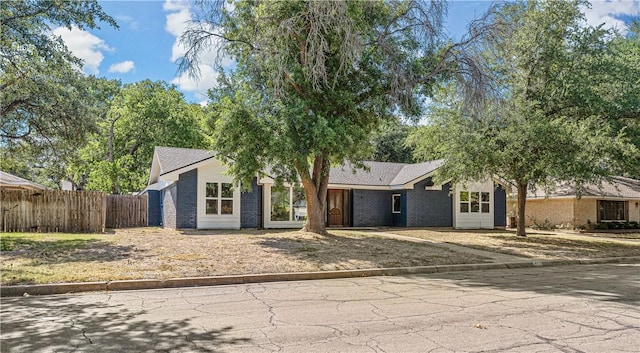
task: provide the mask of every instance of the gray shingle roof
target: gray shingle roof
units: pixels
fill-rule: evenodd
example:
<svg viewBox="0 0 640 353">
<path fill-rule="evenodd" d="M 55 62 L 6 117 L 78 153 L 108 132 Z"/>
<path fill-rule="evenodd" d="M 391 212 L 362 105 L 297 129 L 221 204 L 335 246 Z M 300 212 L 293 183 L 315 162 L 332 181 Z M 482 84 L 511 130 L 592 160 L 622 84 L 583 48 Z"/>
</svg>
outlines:
<svg viewBox="0 0 640 353">
<path fill-rule="evenodd" d="M 640 198 L 640 181 L 624 177 L 617 176 L 612 178 L 612 182 L 604 181 L 601 186 L 590 184 L 585 185 L 581 196 L 594 197 L 627 198 Z M 545 190 L 539 189 L 534 192 L 529 194 L 527 198 L 532 199 L 550 197 L 576 197 L 576 190 L 575 186 L 568 183 L 561 183 L 549 191 L 548 195 L 545 194 Z"/>
<path fill-rule="evenodd" d="M 363 162 L 370 170 L 356 169 L 348 164 L 337 167 L 333 167 L 330 172 L 329 181 L 330 184 L 381 186 L 403 185 L 432 172 L 442 165 L 442 160 L 433 161 L 416 164 L 377 162 L 367 161 Z"/>
<path fill-rule="evenodd" d="M 369 170 L 355 169 L 352 165 L 348 164 L 331 168 L 329 176 L 329 184 L 361 185 L 382 186 L 388 186 L 406 165 L 399 163 L 391 163 L 366 161 L 362 163 L 369 168 Z"/>
<path fill-rule="evenodd" d="M 369 170 L 357 169 L 347 163 L 341 166 L 331 168 L 330 172 L 329 183 L 336 185 L 386 186 L 403 185 L 432 172 L 443 164 L 442 160 L 433 161 L 416 164 L 395 163 L 368 161 L 362 162 Z M 205 150 L 168 147 L 156 147 L 155 151 L 160 169 L 160 175 L 174 171 L 202 161 L 215 156 L 214 152 Z"/>
<path fill-rule="evenodd" d="M 184 148 L 166 147 L 155 147 L 155 152 L 158 158 L 160 169 L 160 175 L 164 174 L 187 166 L 215 156 L 214 152 L 205 150 Z"/>
</svg>

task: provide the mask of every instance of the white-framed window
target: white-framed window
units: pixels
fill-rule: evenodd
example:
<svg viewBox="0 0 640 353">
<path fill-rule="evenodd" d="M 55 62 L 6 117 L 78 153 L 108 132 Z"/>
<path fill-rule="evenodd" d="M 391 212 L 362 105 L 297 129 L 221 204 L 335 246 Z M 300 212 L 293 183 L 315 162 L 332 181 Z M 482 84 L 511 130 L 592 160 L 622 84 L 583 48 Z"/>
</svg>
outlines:
<svg viewBox="0 0 640 353">
<path fill-rule="evenodd" d="M 271 185 L 270 208 L 270 221 L 278 222 L 305 221 L 307 218 L 307 206 L 303 187 L 297 186 Z"/>
<path fill-rule="evenodd" d="M 205 215 L 233 215 L 233 199 L 234 191 L 232 183 L 208 182 L 207 181 L 205 189 Z"/>
<path fill-rule="evenodd" d="M 401 213 L 401 194 L 393 194 L 392 197 L 392 213 Z"/>
<path fill-rule="evenodd" d="M 461 191 L 460 192 L 460 213 L 490 213 L 490 192 Z"/>
</svg>

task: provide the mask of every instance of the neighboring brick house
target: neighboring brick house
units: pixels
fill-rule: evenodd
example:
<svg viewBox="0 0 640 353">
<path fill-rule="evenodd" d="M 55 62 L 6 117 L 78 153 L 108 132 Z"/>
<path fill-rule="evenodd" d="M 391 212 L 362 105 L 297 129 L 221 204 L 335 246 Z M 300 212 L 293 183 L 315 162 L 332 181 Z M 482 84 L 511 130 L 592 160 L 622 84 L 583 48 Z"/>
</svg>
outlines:
<svg viewBox="0 0 640 353">
<path fill-rule="evenodd" d="M 465 188 L 454 189 L 450 182 L 439 186 L 431 181 L 434 173 L 442 164 L 442 160 L 415 164 L 364 162 L 368 170 L 357 169 L 345 165 L 331 169 L 325 209 L 327 225 L 339 227 L 425 227 L 490 228 L 506 226 L 506 192 L 492 180 L 465 184 Z M 250 192 L 241 192 L 226 173 L 227 167 L 216 158 L 214 152 L 180 148 L 156 147 L 151 168 L 149 184 L 145 191 L 149 196 L 149 224 L 171 228 L 226 229 L 251 228 L 300 228 L 306 218 L 306 204 L 302 187 L 294 184 L 277 185 L 271 177 L 254 178 Z"/>
<path fill-rule="evenodd" d="M 580 198 L 577 198 L 576 187 L 564 182 L 550 191 L 538 190 L 528 194 L 525 209 L 526 214 L 525 225 L 529 226 L 545 224 L 561 227 L 572 228 L 579 228 L 586 227 L 590 224 L 615 221 L 640 222 L 640 181 L 623 177 L 613 177 L 611 182 L 603 182 L 601 186 L 588 184 L 584 186 Z M 509 215 L 517 213 L 517 200 L 510 198 L 508 202 Z"/>
</svg>

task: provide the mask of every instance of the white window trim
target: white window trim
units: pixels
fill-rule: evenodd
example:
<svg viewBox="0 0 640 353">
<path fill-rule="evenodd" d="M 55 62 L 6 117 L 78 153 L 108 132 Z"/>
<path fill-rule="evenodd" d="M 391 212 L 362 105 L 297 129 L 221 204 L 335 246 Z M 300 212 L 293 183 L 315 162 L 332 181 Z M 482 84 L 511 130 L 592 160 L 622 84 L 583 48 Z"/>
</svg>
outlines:
<svg viewBox="0 0 640 353">
<path fill-rule="evenodd" d="M 392 213 L 395 214 L 401 214 L 402 208 L 401 203 L 400 201 L 400 210 L 396 211 L 394 208 L 395 204 L 395 198 L 398 197 L 401 202 L 401 199 L 402 194 L 392 194 L 392 201 L 391 199 L 392 207 Z"/>
<path fill-rule="evenodd" d="M 206 181 L 205 184 L 205 216 L 232 216 L 235 214 L 234 211 L 235 199 L 233 196 L 235 192 L 235 186 L 231 183 L 227 182 L 213 181 Z M 218 213 L 212 214 L 206 214 L 206 202 L 209 200 L 217 200 L 217 207 Z M 207 184 L 216 184 L 217 191 L 218 197 L 206 197 L 206 188 Z M 222 184 L 230 184 L 233 190 L 232 197 L 222 197 Z M 232 209 L 231 213 L 223 214 L 222 211 L 222 201 L 232 201 Z"/>
<path fill-rule="evenodd" d="M 491 193 L 486 191 L 479 191 L 463 190 L 459 190 L 458 193 L 458 205 L 457 205 L 459 213 L 468 214 L 488 214 L 492 213 L 492 204 L 491 206 L 492 200 Z M 471 195 L 473 193 L 478 193 L 478 203 L 479 207 L 478 212 L 472 212 L 471 209 L 472 200 Z M 468 211 L 464 212 L 460 210 L 460 206 L 463 202 L 468 205 Z M 468 201 L 461 201 L 461 193 L 466 192 L 468 195 Z M 489 201 L 482 201 L 482 193 L 489 193 Z M 489 204 L 489 212 L 482 212 L 482 204 Z"/>
<path fill-rule="evenodd" d="M 276 184 L 263 184 L 263 200 L 264 206 L 263 223 L 265 228 L 293 228 L 302 227 L 305 221 L 295 221 L 293 211 L 293 185 L 288 183 L 283 184 L 289 191 L 289 203 L 290 207 L 289 212 L 289 221 L 271 221 L 271 188 Z"/>
</svg>

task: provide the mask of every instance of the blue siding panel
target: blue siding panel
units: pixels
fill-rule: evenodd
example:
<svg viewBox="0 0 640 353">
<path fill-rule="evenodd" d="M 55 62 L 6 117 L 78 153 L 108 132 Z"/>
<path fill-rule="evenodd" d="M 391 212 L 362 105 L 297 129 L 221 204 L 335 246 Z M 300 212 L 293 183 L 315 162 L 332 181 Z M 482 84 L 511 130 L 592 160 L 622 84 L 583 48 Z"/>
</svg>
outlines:
<svg viewBox="0 0 640 353">
<path fill-rule="evenodd" d="M 258 185 L 257 178 L 252 179 L 251 191 L 241 193 L 241 228 L 261 228 L 262 208 L 262 186 Z"/>
<path fill-rule="evenodd" d="M 148 199 L 148 209 L 147 214 L 148 212 L 148 216 L 147 226 L 160 226 L 162 222 L 161 207 L 161 202 L 160 191 L 156 190 L 149 190 L 146 192 Z"/>
<path fill-rule="evenodd" d="M 431 178 L 428 178 L 415 184 L 413 189 L 406 192 L 407 204 L 406 227 L 453 227 L 453 218 L 452 197 L 450 194 L 450 183 L 443 185 L 442 190 L 425 190 L 425 186 L 431 182 Z"/>
<path fill-rule="evenodd" d="M 180 174 L 177 184 L 176 223 L 176 228 L 197 228 L 197 188 L 198 170 L 194 169 L 187 172 Z"/>
<path fill-rule="evenodd" d="M 494 191 L 494 227 L 506 227 L 507 223 L 507 202 L 506 191 L 500 186 L 496 184 Z"/>
</svg>

